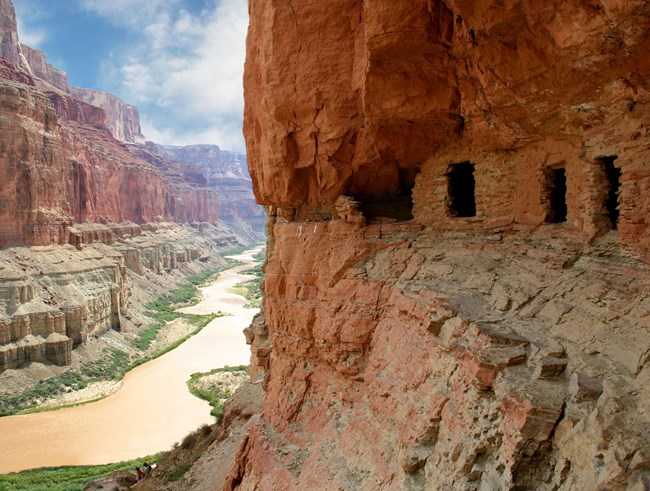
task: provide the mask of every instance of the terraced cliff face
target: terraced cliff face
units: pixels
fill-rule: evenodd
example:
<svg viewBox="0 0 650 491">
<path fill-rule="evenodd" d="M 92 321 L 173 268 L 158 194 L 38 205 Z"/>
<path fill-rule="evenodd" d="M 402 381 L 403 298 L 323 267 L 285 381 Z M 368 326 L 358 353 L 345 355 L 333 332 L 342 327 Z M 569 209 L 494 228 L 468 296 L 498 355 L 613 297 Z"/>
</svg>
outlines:
<svg viewBox="0 0 650 491">
<path fill-rule="evenodd" d="M 141 133 L 139 112 L 137 107 L 130 104 L 127 104 L 114 95 L 98 91 L 75 87 L 69 87 L 69 91 L 72 96 L 89 104 L 102 108 L 106 114 L 106 125 L 113 136 L 119 141 L 127 143 L 145 143 L 145 138 Z"/>
<path fill-rule="evenodd" d="M 228 221 L 243 221 L 259 231 L 263 231 L 266 221 L 266 215 L 263 208 L 257 204 L 252 191 L 252 185 L 247 166 L 245 154 L 221 150 L 217 145 L 199 145 L 179 146 L 159 145 L 148 141 L 143 150 L 151 150 L 160 155 L 185 164 L 189 166 L 198 166 L 201 172 L 206 178 L 208 185 L 217 190 L 220 198 L 220 205 L 221 217 Z"/>
<path fill-rule="evenodd" d="M 34 87 L 8 80 L 0 80 L 1 116 L 3 153 L 0 157 L 0 203 L 0 247 L 8 245 L 32 245 L 65 244 L 69 241 L 69 227 L 75 223 L 93 222 L 100 223 L 131 221 L 141 223 L 168 220 L 217 223 L 219 213 L 218 199 L 213 190 L 195 187 L 177 192 L 161 172 L 129 152 L 127 148 L 115 140 L 104 125 L 104 111 L 58 91 L 44 92 Z"/>
<path fill-rule="evenodd" d="M 650 12 L 647 2 L 484 2 L 454 1 L 290 2 L 286 0 L 251 0 L 245 79 L 245 126 L 249 163 L 258 200 L 271 208 L 264 293 L 268 339 L 255 343 L 255 357 L 266 371 L 264 408 L 252 421 L 226 489 L 646 489 L 650 484 L 650 322 L 649 274 L 650 100 L 648 91 Z"/>
<path fill-rule="evenodd" d="M 39 379 L 60 373 L 58 367 L 89 360 L 83 355 L 77 356 L 75 348 L 125 329 L 125 340 L 150 322 L 140 314 L 144 303 L 171 290 L 183 276 L 224 265 L 215 252 L 259 240 L 259 234 L 241 238 L 219 224 L 219 199 L 200 172 L 176 172 L 174 167 L 159 169 L 132 153 L 121 140 L 142 141 L 137 110 L 113 96 L 68 87 L 66 74 L 48 64 L 43 53 L 19 44 L 14 9 L 11 0 L 0 0 L 0 369 L 2 394 L 22 389 Z M 27 367 L 27 376 L 11 369 Z M 107 111 L 80 98 L 106 106 Z M 193 224 L 184 228 L 177 224 Z"/>
<path fill-rule="evenodd" d="M 20 44 L 20 49 L 33 75 L 62 91 L 67 93 L 69 89 L 66 72 L 58 69 L 47 63 L 44 53 L 38 50 L 33 49 L 23 44 Z"/>
<path fill-rule="evenodd" d="M 10 247 L 0 250 L 0 379 L 3 393 L 18 389 L 11 382 L 22 377 L 14 369 L 26 366 L 35 373 L 47 376 L 58 373 L 51 365 L 66 366 L 72 363 L 78 347 L 87 345 L 89 338 L 101 344 L 97 339 L 107 335 L 128 344 L 142 325 L 149 325 L 151 321 L 143 315 L 144 304 L 173 290 L 183 277 L 223 266 L 226 262 L 215 253 L 225 249 L 241 246 L 241 240 L 231 232 L 220 227 L 204 224 L 198 229 L 173 223 L 104 225 L 86 223 L 70 229 L 74 243 L 67 246 Z M 18 384 L 21 391 L 34 382 L 37 376 L 27 377 Z"/>
</svg>

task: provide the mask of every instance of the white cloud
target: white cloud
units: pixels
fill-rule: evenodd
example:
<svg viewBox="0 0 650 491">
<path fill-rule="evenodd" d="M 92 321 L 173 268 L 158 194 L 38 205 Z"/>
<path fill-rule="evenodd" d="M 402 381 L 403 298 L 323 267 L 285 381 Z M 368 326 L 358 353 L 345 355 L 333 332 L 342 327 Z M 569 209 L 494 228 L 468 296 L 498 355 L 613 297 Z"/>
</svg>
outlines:
<svg viewBox="0 0 650 491">
<path fill-rule="evenodd" d="M 38 22 L 49 15 L 42 10 L 35 4 L 29 0 L 13 0 L 16 7 L 16 18 L 19 38 L 20 42 L 37 50 L 47 38 L 49 33 L 43 28 L 37 26 Z"/>
<path fill-rule="evenodd" d="M 174 9 L 182 0 L 148 0 L 144 1 L 140 0 L 78 0 L 81 8 L 106 18 L 119 25 L 127 25 L 135 27 L 147 23 L 152 18 L 163 12 Z"/>
<path fill-rule="evenodd" d="M 193 10 L 183 7 L 189 3 L 176 0 L 110 0 L 79 0 L 82 6 L 123 25 L 127 25 L 140 34 L 139 39 L 103 63 L 103 75 L 115 92 L 129 102 L 138 105 L 143 116 L 143 132 L 148 138 L 161 143 L 215 143 L 228 150 L 243 150 L 241 123 L 243 108 L 242 76 L 245 53 L 245 38 L 248 21 L 247 0 L 205 0 L 205 8 Z M 198 125 L 206 125 L 197 131 Z"/>
<path fill-rule="evenodd" d="M 240 121 L 230 122 L 224 120 L 220 120 L 210 125 L 206 125 L 205 128 L 194 131 L 180 132 L 175 128 L 167 126 L 160 120 L 151 120 L 144 116 L 141 121 L 142 131 L 149 140 L 164 144 L 181 146 L 201 143 L 218 144 L 221 149 L 244 152 L 243 139 Z"/>
</svg>

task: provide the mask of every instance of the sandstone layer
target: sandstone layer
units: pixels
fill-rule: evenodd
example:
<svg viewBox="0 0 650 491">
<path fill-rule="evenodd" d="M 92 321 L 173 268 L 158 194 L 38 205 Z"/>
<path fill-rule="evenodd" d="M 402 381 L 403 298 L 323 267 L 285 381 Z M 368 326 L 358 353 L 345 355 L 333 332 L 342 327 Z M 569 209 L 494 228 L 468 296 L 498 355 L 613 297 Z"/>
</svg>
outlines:
<svg viewBox="0 0 650 491">
<path fill-rule="evenodd" d="M 247 333 L 265 370 L 265 399 L 260 416 L 252 423 L 225 489 L 476 489 L 648 489 L 650 485 L 650 318 L 649 142 L 650 7 L 647 2 L 483 2 L 455 1 L 291 2 L 287 0 L 251 0 L 245 79 L 245 126 L 249 163 L 257 199 L 271 210 L 264 285 L 266 329 L 258 326 Z"/>
<path fill-rule="evenodd" d="M 148 322 L 141 312 L 147 302 L 170 291 L 183 277 L 220 266 L 225 262 L 215 253 L 261 240 L 262 231 L 245 221 L 245 216 L 227 226 L 221 218 L 219 197 L 198 166 L 165 159 L 133 143 L 143 143 L 137 108 L 110 94 L 68 86 L 67 74 L 47 63 L 44 53 L 19 43 L 14 6 L 10 0 L 0 0 L 0 373 L 4 373 L 1 391 L 23 390 L 36 379 L 58 374 L 55 366 L 67 366 L 78 361 L 74 350 L 91 339 L 105 337 L 126 327 L 126 339 Z M 46 375 L 23 379 L 11 369 L 33 366 Z M 252 200 L 249 181 L 248 200 Z"/>
<path fill-rule="evenodd" d="M 64 92 L 68 92 L 68 81 L 66 72 L 56 68 L 47 62 L 44 53 L 20 43 L 20 48 L 33 75 L 47 82 L 54 87 Z"/>
<path fill-rule="evenodd" d="M 300 217 L 330 216 L 338 196 L 351 195 L 370 211 L 391 200 L 394 215 L 412 213 L 419 222 L 441 229 L 493 229 L 534 227 L 545 223 L 549 218 L 549 176 L 555 168 L 566 172 L 568 214 L 565 226 L 589 238 L 612 228 L 603 201 L 608 186 L 601 159 L 612 158 L 620 174 L 618 232 L 622 244 L 635 245 L 643 255 L 650 244 L 650 233 L 646 221 L 649 210 L 648 140 L 649 7 L 646 1 L 614 1 L 573 4 L 546 2 L 542 5 L 518 2 L 419 1 L 403 5 L 387 0 L 375 2 L 313 2 L 297 7 L 287 0 L 257 0 L 252 2 L 245 79 L 245 134 L 256 195 L 262 204 L 281 207 Z M 475 167 L 476 215 L 470 220 L 451 220 L 446 180 L 452 164 L 469 162 Z"/>
<path fill-rule="evenodd" d="M 15 9 L 11 0 L 0 0 L 0 56 L 8 60 L 12 63 L 21 67 L 24 71 L 29 71 L 28 65 L 20 49 L 20 45 L 18 39 Z"/>
<path fill-rule="evenodd" d="M 181 146 L 159 145 L 149 141 L 145 146 L 146 150 L 150 150 L 160 155 L 184 164 L 198 167 L 207 180 L 207 184 L 218 192 L 220 203 L 220 211 L 222 219 L 229 221 L 243 221 L 250 224 L 256 230 L 263 230 L 266 222 L 266 215 L 263 208 L 256 203 L 256 199 L 252 191 L 252 183 L 247 166 L 246 155 L 239 153 L 221 150 L 217 145 L 197 145 Z"/>
<path fill-rule="evenodd" d="M 141 133 L 139 112 L 137 107 L 126 103 L 114 95 L 98 91 L 75 87 L 69 87 L 69 93 L 76 98 L 95 106 L 102 108 L 106 114 L 106 124 L 112 135 L 119 141 L 127 143 L 145 143 L 145 138 Z"/>
<path fill-rule="evenodd" d="M 70 231 L 75 239 L 74 246 L 11 247 L 0 251 L 0 372 L 32 363 L 50 363 L 63 366 L 71 364 L 74 349 L 85 344 L 89 337 L 100 337 L 112 330 L 132 333 L 150 322 L 142 314 L 144 304 L 168 292 L 185 275 L 225 265 L 218 252 L 243 245 L 241 239 L 224 228 L 203 224 L 195 228 L 168 223 L 140 226 L 133 223 L 102 225 L 92 224 L 78 225 Z"/>
<path fill-rule="evenodd" d="M 63 244 L 70 242 L 69 228 L 74 224 L 87 222 L 102 223 L 130 221 L 141 223 L 169 220 L 216 223 L 219 214 L 217 193 L 207 188 L 186 186 L 174 188 L 159 170 L 130 153 L 127 148 L 115 140 L 105 126 L 104 111 L 55 89 L 45 92 L 34 87 L 10 80 L 0 80 L 1 117 L 3 153 L 0 157 L 0 246 Z"/>
</svg>

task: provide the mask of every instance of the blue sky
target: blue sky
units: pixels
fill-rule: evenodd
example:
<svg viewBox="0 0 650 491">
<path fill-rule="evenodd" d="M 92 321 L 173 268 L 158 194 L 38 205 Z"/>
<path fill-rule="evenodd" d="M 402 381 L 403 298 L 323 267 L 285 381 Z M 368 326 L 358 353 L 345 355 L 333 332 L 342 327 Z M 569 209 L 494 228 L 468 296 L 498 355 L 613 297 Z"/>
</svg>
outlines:
<svg viewBox="0 0 650 491">
<path fill-rule="evenodd" d="M 224 150 L 244 151 L 244 145 L 241 129 L 243 107 L 242 80 L 247 22 L 247 0 L 14 0 L 21 42 L 44 52 L 49 63 L 66 71 L 71 85 L 109 92 L 139 107 L 143 134 L 149 139 L 163 144 L 182 145 L 201 143 L 217 144 Z"/>
</svg>

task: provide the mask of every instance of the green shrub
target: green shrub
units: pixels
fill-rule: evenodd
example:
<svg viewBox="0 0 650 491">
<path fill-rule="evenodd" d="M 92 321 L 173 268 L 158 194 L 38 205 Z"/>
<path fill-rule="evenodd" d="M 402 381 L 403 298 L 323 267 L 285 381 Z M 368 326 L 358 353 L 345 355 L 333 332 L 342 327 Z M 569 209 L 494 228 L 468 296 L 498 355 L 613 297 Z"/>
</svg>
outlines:
<svg viewBox="0 0 650 491">
<path fill-rule="evenodd" d="M 109 476 L 114 472 L 126 470 L 132 472 L 135 467 L 141 465 L 143 461 L 156 462 L 164 453 L 159 453 L 136 459 L 112 464 L 97 466 L 67 466 L 36 469 L 15 473 L 0 475 L 0 491 L 81 491 L 88 482 Z"/>
<path fill-rule="evenodd" d="M 93 382 L 120 379 L 127 370 L 128 354 L 115 348 L 104 354 L 101 359 L 86 364 L 79 369 L 71 369 L 60 375 L 39 381 L 33 387 L 16 394 L 7 394 L 0 398 L 0 416 L 4 416 L 14 414 L 22 410 L 35 408 L 40 401 L 59 395 L 72 390 L 79 390 L 85 388 L 88 384 Z"/>
<path fill-rule="evenodd" d="M 247 372 L 248 368 L 245 364 L 233 367 L 227 366 L 220 368 L 214 369 L 209 372 L 199 372 L 193 373 L 187 383 L 190 391 L 195 396 L 207 401 L 212 407 L 211 411 L 211 415 L 215 417 L 217 423 L 220 423 L 223 416 L 225 401 L 232 396 L 230 391 L 222 387 L 219 383 L 211 384 L 208 388 L 199 386 L 200 379 L 206 376 L 216 373 L 232 372 L 237 373 Z"/>
<path fill-rule="evenodd" d="M 184 437 L 184 438 L 181 444 L 181 448 L 186 450 L 193 447 L 196 443 L 197 439 L 197 435 L 195 433 L 191 433 Z"/>
</svg>

